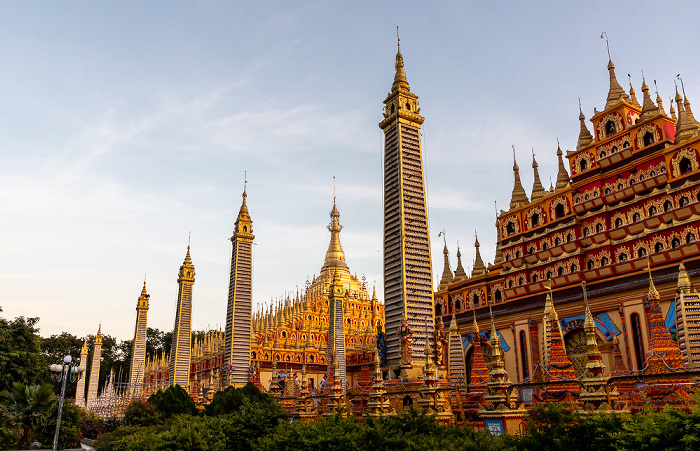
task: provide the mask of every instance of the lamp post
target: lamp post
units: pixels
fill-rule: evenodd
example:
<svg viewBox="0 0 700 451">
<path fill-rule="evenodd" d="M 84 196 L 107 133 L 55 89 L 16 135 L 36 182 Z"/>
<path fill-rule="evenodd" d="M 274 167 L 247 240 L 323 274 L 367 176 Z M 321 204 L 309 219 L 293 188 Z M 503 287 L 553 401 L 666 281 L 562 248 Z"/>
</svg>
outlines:
<svg viewBox="0 0 700 451">
<path fill-rule="evenodd" d="M 72 359 L 70 355 L 65 356 L 61 365 L 54 364 L 49 366 L 52 372 L 59 373 L 58 380 L 62 382 L 59 404 L 56 427 L 53 444 L 53 451 L 57 451 L 57 446 L 64 400 L 67 379 L 70 377 L 71 382 L 76 382 L 85 370 L 85 366 L 77 366 L 72 363 Z"/>
</svg>

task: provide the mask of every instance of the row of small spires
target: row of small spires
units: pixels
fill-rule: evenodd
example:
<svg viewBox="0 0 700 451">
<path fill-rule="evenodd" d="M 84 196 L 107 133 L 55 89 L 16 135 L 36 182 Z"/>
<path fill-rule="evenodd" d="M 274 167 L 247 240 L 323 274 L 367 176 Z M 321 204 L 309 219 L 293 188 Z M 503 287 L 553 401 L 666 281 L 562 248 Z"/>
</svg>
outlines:
<svg viewBox="0 0 700 451">
<path fill-rule="evenodd" d="M 638 103 L 635 91 L 630 80 L 630 90 L 628 95 L 620 85 L 616 78 L 614 70 L 615 66 L 610 59 L 608 66 L 610 81 L 610 88 L 605 106 L 606 110 L 620 103 L 625 103 L 641 110 L 640 121 L 644 121 L 659 116 L 667 117 L 658 90 L 656 92 L 656 105 L 652 100 L 649 92 L 649 88 L 644 79 L 642 84 L 643 98 L 643 106 Z M 671 117 L 676 123 L 676 134 L 675 143 L 700 135 L 700 123 L 695 119 L 690 106 L 690 102 L 683 89 L 683 96 L 681 96 L 676 85 L 675 101 L 678 111 L 678 117 L 671 101 L 670 112 Z M 549 192 L 545 190 L 540 180 L 537 163 L 534 154 L 532 165 L 534 176 L 533 188 L 530 198 L 533 202 L 552 192 L 568 187 L 570 183 L 570 178 L 563 162 L 561 147 L 557 146 L 558 168 L 556 186 L 550 186 Z M 514 152 L 514 185 L 510 205 L 510 209 L 525 205 L 530 202 L 520 180 L 519 171 Z M 585 121 L 585 117 L 579 104 L 579 112 L 580 130 L 576 150 L 584 148 L 593 143 L 594 139 L 587 127 Z M 599 113 L 595 108 L 594 115 Z"/>
<path fill-rule="evenodd" d="M 276 307 L 268 308 L 266 312 L 260 311 L 256 312 L 253 317 L 253 330 L 256 336 L 263 334 L 267 334 L 271 330 L 283 328 L 295 329 L 299 323 L 303 325 L 307 322 L 306 318 L 310 315 L 321 313 L 326 307 L 319 303 L 315 302 L 309 294 L 302 296 L 298 294 L 294 301 L 288 298 L 284 301 L 280 302 Z M 354 317 L 363 318 L 374 317 L 379 303 L 376 293 L 376 288 L 375 286 L 371 299 L 360 299 L 360 302 L 370 302 L 370 308 L 359 312 L 352 312 Z M 346 289 L 345 298 L 345 310 L 349 312 L 348 303 L 350 299 L 350 292 Z M 323 325 L 318 325 L 319 329 Z"/>
<path fill-rule="evenodd" d="M 445 241 L 443 252 L 444 258 L 444 267 L 442 277 L 438 289 L 441 290 L 447 287 L 451 283 L 467 279 L 468 277 L 462 265 L 461 258 L 461 252 L 458 246 L 457 255 L 457 268 L 453 276 L 449 261 L 449 252 Z M 471 272 L 471 277 L 475 277 L 486 273 L 486 267 L 479 252 L 480 244 L 477 237 L 475 241 L 476 256 L 474 262 L 473 268 Z"/>
</svg>

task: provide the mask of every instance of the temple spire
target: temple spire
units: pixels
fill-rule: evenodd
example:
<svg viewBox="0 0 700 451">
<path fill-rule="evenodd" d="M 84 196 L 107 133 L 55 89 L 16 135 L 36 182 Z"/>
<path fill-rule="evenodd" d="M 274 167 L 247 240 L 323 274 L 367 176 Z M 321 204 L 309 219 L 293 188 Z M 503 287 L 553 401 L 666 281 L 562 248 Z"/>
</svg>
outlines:
<svg viewBox="0 0 700 451">
<path fill-rule="evenodd" d="M 615 71 L 615 66 L 611 59 L 609 59 L 608 67 L 610 82 L 610 86 L 606 102 L 605 111 L 611 107 L 616 105 L 622 101 L 630 101 L 629 97 L 622 87 L 621 87 L 616 78 Z"/>
<path fill-rule="evenodd" d="M 676 112 L 674 107 L 673 104 L 673 99 L 671 98 L 669 98 L 670 102 L 669 113 L 672 119 L 675 121 L 677 120 Z"/>
<path fill-rule="evenodd" d="M 563 153 L 557 140 L 558 145 L 556 154 L 558 159 L 558 169 L 556 185 L 556 190 L 564 189 L 570 185 L 570 179 L 562 158 Z"/>
<path fill-rule="evenodd" d="M 692 286 L 690 280 L 690 279 L 683 262 L 680 263 L 679 269 L 677 287 L 679 292 L 688 291 L 690 290 Z"/>
<path fill-rule="evenodd" d="M 587 373 L 586 378 L 589 379 L 602 378 L 603 374 L 604 366 L 601 360 L 601 354 L 597 345 L 596 330 L 596 326 L 591 313 L 587 298 L 586 283 L 584 280 L 582 286 L 584 298 L 585 313 L 584 328 L 586 338 L 587 354 L 588 362 L 586 366 Z"/>
<path fill-rule="evenodd" d="M 458 243 L 457 256 L 457 266 L 454 279 L 455 281 L 462 280 L 467 278 L 467 275 L 462 265 L 461 258 L 461 253 L 460 248 Z"/>
<path fill-rule="evenodd" d="M 649 93 L 649 89 L 643 77 L 642 92 L 643 90 L 643 106 L 641 114 L 640 121 L 644 121 L 658 115 L 659 111 L 658 107 L 654 104 Z"/>
<path fill-rule="evenodd" d="M 690 121 L 696 128 L 700 125 L 696 119 L 695 119 L 690 106 L 690 103 L 687 96 L 686 96 L 684 91 L 684 105 L 686 113 Z"/>
<path fill-rule="evenodd" d="M 668 367 L 676 369 L 685 367 L 684 359 L 678 346 L 671 338 L 670 334 L 666 326 L 664 318 L 659 302 L 660 296 L 654 285 L 651 273 L 649 261 L 647 257 L 647 269 L 649 276 L 649 288 L 647 296 L 647 300 L 649 304 L 649 317 L 648 321 L 649 335 L 649 348 L 646 357 L 646 365 L 645 372 L 650 373 L 657 373 L 666 372 Z M 658 358 L 662 359 L 661 363 Z"/>
<path fill-rule="evenodd" d="M 496 214 L 496 218 L 495 225 L 497 233 L 496 251 L 494 260 L 494 264 L 500 264 L 503 260 L 503 256 L 500 243 L 501 239 L 501 233 L 499 225 L 498 216 L 498 210 L 496 202 L 494 200 L 494 205 Z"/>
<path fill-rule="evenodd" d="M 404 63 L 402 54 L 399 47 L 396 55 L 395 70 L 396 70 L 391 92 L 393 94 L 399 92 L 410 92 L 410 86 L 407 80 L 406 75 L 404 71 Z"/>
<path fill-rule="evenodd" d="M 634 89 L 632 85 L 631 78 L 630 74 L 628 74 L 629 84 L 630 88 L 629 91 L 630 99 L 630 103 L 638 108 L 642 108 L 641 107 L 636 97 L 636 94 Z"/>
<path fill-rule="evenodd" d="M 472 387 L 477 386 L 481 386 L 489 377 L 489 371 L 485 361 L 481 347 L 481 340 L 480 331 L 476 320 L 475 311 L 476 306 L 472 303 L 473 319 L 473 345 L 474 349 L 473 354 L 473 362 L 471 366 L 470 379 L 470 384 Z"/>
<path fill-rule="evenodd" d="M 442 236 L 444 240 L 444 247 L 443 251 L 444 259 L 444 267 L 441 280 L 438 289 L 441 290 L 447 288 L 448 284 L 453 281 L 453 277 L 449 262 L 448 249 L 446 243 L 445 235 L 444 231 L 440 232 L 439 236 Z"/>
<path fill-rule="evenodd" d="M 573 366 L 566 353 L 563 342 L 563 337 L 559 320 L 553 303 L 551 285 L 547 288 L 548 290 L 545 308 L 545 312 L 543 324 L 545 329 L 545 342 L 543 348 L 545 351 L 545 360 L 544 367 L 548 374 L 551 380 L 566 379 L 574 379 L 576 376 Z"/>
<path fill-rule="evenodd" d="M 545 190 L 541 183 L 539 174 L 538 169 L 538 165 L 535 158 L 534 148 L 532 151 L 533 160 L 532 161 L 532 165 L 534 176 L 533 188 L 532 190 L 531 199 L 533 202 L 541 198 L 545 195 Z"/>
<path fill-rule="evenodd" d="M 659 95 L 656 80 L 654 80 L 655 89 L 656 97 L 656 102 L 658 106 L 659 113 L 664 116 L 666 116 L 666 114 L 663 105 L 661 96 Z"/>
<path fill-rule="evenodd" d="M 580 131 L 578 140 L 576 150 L 579 150 L 588 146 L 593 142 L 593 137 L 587 127 L 585 123 L 585 117 L 582 111 L 581 107 L 580 98 L 579 100 L 579 109 L 580 113 L 579 115 L 580 127 Z"/>
<path fill-rule="evenodd" d="M 698 133 L 698 126 L 696 121 L 694 124 L 694 118 L 691 117 L 687 110 L 686 105 L 689 107 L 689 103 L 686 98 L 684 103 L 684 98 L 680 95 L 676 85 L 676 93 L 675 100 L 677 105 L 678 117 L 676 127 L 676 135 L 675 144 L 697 135 Z"/>
<path fill-rule="evenodd" d="M 515 146 L 511 146 L 513 147 L 513 157 L 514 163 L 513 167 L 514 177 L 514 187 L 512 192 L 512 196 L 510 204 L 510 209 L 525 205 L 529 202 L 527 195 L 524 189 L 523 189 L 519 174 L 519 168 L 515 156 Z"/>
<path fill-rule="evenodd" d="M 333 271 L 339 270 L 349 274 L 349 270 L 346 263 L 344 253 L 340 241 L 339 235 L 342 227 L 339 223 L 339 219 L 340 215 L 336 203 L 335 197 L 334 195 L 333 207 L 330 213 L 331 222 L 328 227 L 328 229 L 331 233 L 331 239 L 325 256 L 325 260 L 321 271 L 334 269 Z"/>
<path fill-rule="evenodd" d="M 475 230 L 475 245 L 476 255 L 474 265 L 472 272 L 472 277 L 478 276 L 486 273 L 486 268 L 484 263 L 480 255 L 480 250 L 479 252 L 480 244 Z"/>
</svg>

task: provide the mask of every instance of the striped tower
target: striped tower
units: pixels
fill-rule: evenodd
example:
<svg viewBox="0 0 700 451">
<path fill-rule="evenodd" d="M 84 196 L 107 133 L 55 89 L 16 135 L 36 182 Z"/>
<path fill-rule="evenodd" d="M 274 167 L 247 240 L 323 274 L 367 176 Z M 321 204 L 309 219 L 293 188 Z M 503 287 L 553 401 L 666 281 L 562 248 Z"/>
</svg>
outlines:
<svg viewBox="0 0 700 451">
<path fill-rule="evenodd" d="M 136 316 L 135 331 L 132 346 L 132 357 L 130 366 L 129 391 L 130 398 L 141 397 L 144 391 L 141 388 L 143 383 L 146 360 L 147 313 L 149 308 L 149 301 L 150 295 L 147 294 L 145 280 L 143 288 L 137 303 L 136 310 Z"/>
<path fill-rule="evenodd" d="M 76 405 L 83 408 L 86 407 L 85 398 L 85 375 L 82 375 L 79 379 L 77 383 L 76 394 Z M 85 340 L 81 350 L 79 366 L 83 367 L 87 367 L 88 355 L 89 349 L 88 351 L 87 341 Z"/>
<path fill-rule="evenodd" d="M 170 385 L 179 385 L 184 389 L 188 389 L 190 367 L 191 351 L 191 331 L 192 309 L 192 290 L 195 279 L 195 271 L 191 261 L 190 252 L 190 246 L 188 246 L 186 256 L 184 262 L 179 271 L 179 276 L 177 281 L 179 285 L 177 309 L 176 314 L 173 333 L 169 370 L 170 380 Z"/>
<path fill-rule="evenodd" d="M 329 305 L 328 316 L 329 320 L 328 327 L 327 355 L 328 357 L 327 374 L 330 375 L 331 365 L 337 364 L 334 368 L 335 373 L 339 378 L 343 393 L 345 393 L 346 385 L 345 331 L 344 324 L 343 302 L 345 298 L 343 285 L 339 281 L 334 273 L 332 281 L 328 289 L 328 299 Z M 332 355 L 335 354 L 335 363 Z"/>
<path fill-rule="evenodd" d="M 459 331 L 455 314 L 454 311 L 450 325 L 448 338 L 449 338 L 448 344 L 449 348 L 448 359 L 448 380 L 455 385 L 464 385 L 466 382 L 466 376 L 465 359 L 462 342 L 462 338 Z"/>
<path fill-rule="evenodd" d="M 93 356 L 92 361 L 89 384 L 86 404 L 88 409 L 92 409 L 96 405 L 99 380 L 101 356 L 102 341 L 101 326 L 100 324 L 94 343 Z"/>
<path fill-rule="evenodd" d="M 433 334 L 426 334 L 425 321 L 434 327 L 434 320 L 431 261 L 420 132 L 424 117 L 419 115 L 418 97 L 411 92 L 404 71 L 403 58 L 399 48 L 395 65 L 396 72 L 391 91 L 385 101 L 384 119 L 379 125 L 385 136 L 384 173 L 384 266 L 385 314 L 387 341 L 387 357 L 390 368 L 400 363 L 400 343 L 397 331 L 404 316 L 413 332 L 413 350 L 424 349 L 427 339 L 431 348 L 435 348 Z M 413 367 L 418 368 L 423 365 L 421 353 L 415 352 Z M 417 371 L 407 373 L 415 377 Z"/>
<path fill-rule="evenodd" d="M 696 370 L 700 369 L 700 317 L 697 312 L 700 312 L 700 296 L 697 291 L 693 289 L 690 278 L 682 261 L 679 268 L 676 304 L 676 321 L 679 347 L 683 356 L 685 365 L 691 370 Z"/>
<path fill-rule="evenodd" d="M 231 368 L 228 373 L 227 378 L 228 385 L 244 386 L 248 381 L 250 362 L 250 343 L 252 335 L 251 323 L 252 315 L 252 248 L 254 237 L 252 227 L 252 221 L 247 208 L 246 202 L 247 194 L 244 188 L 242 205 L 235 223 L 233 236 L 231 237 L 232 247 L 232 252 L 225 335 L 225 361 Z"/>
</svg>

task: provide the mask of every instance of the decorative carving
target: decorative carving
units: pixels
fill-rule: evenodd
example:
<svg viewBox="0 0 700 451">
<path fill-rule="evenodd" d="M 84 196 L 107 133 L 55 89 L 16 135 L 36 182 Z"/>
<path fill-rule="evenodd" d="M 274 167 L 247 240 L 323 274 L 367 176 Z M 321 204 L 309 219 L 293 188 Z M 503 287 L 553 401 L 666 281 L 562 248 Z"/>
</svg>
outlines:
<svg viewBox="0 0 700 451">
<path fill-rule="evenodd" d="M 637 221 L 633 218 L 635 217 L 635 213 L 639 215 L 639 219 L 636 220 L 640 220 L 646 218 L 646 213 L 642 208 L 638 206 L 633 206 L 628 212 L 628 221 L 626 222 L 631 223 L 635 222 Z"/>
<path fill-rule="evenodd" d="M 606 135 L 605 128 L 608 122 L 612 121 L 615 126 L 615 134 L 623 130 L 623 119 L 618 114 L 614 113 L 610 113 L 601 119 L 598 123 L 597 132 L 599 139 L 603 139 Z"/>
<path fill-rule="evenodd" d="M 639 256 L 639 251 L 640 249 L 644 249 L 645 256 L 649 254 L 650 249 L 652 249 L 652 243 L 648 240 L 641 240 L 633 244 L 633 254 L 630 258 L 644 258 L 644 255 L 640 257 Z"/>
<path fill-rule="evenodd" d="M 477 307 L 483 304 L 484 305 L 486 304 L 485 300 L 485 296 L 483 290 L 479 288 L 471 289 L 468 293 L 468 297 L 469 305 L 474 302 L 474 296 L 476 295 L 478 300 L 476 303 L 476 307 Z"/>
<path fill-rule="evenodd" d="M 568 215 L 571 212 L 568 200 L 565 196 L 561 196 L 556 198 L 551 202 L 550 207 L 550 218 L 557 218 L 556 211 L 557 206 L 561 205 L 563 207 L 564 215 Z"/>
<path fill-rule="evenodd" d="M 566 334 L 564 341 L 565 343 L 566 353 L 573 366 L 577 377 L 581 377 L 586 370 L 586 366 L 588 362 L 586 334 L 583 328 L 577 328 Z M 602 340 L 596 335 L 596 341 L 598 342 L 598 346 L 602 345 Z"/>
<path fill-rule="evenodd" d="M 698 164 L 697 153 L 693 148 L 688 147 L 677 152 L 675 156 L 671 160 L 671 165 L 674 177 L 680 176 L 680 163 L 683 158 L 687 158 L 690 162 L 691 166 L 691 170 L 698 170 Z"/>
<path fill-rule="evenodd" d="M 637 148 L 641 149 L 642 148 L 647 146 L 644 143 L 644 137 L 647 133 L 651 133 L 653 136 L 653 142 L 649 145 L 659 142 L 661 136 L 659 128 L 654 124 L 646 124 L 638 129 L 637 134 L 637 141 L 636 139 Z"/>
<path fill-rule="evenodd" d="M 630 251 L 629 247 L 626 244 L 615 249 L 614 253 L 615 257 L 615 262 L 620 262 L 620 256 L 624 253 L 626 257 L 625 260 L 631 258 Z"/>
<path fill-rule="evenodd" d="M 529 210 L 526 214 L 525 223 L 525 229 L 527 230 L 533 227 L 536 227 L 542 225 L 547 222 L 546 219 L 546 214 L 543 209 L 539 206 L 535 206 Z M 539 219 L 536 224 L 532 224 L 532 218 L 535 214 L 539 215 Z"/>
<path fill-rule="evenodd" d="M 574 160 L 574 164 L 572 168 L 571 167 L 572 172 L 577 174 L 585 172 L 581 170 L 581 160 L 586 162 L 586 170 L 591 169 L 593 165 L 594 159 L 592 154 L 588 152 L 581 152 Z"/>
<path fill-rule="evenodd" d="M 437 366 L 443 366 L 447 363 L 448 340 L 444 330 L 444 324 L 441 317 L 438 321 L 438 326 L 435 332 L 436 353 L 437 361 Z"/>
<path fill-rule="evenodd" d="M 625 212 L 617 212 L 612 216 L 611 221 L 611 226 L 614 228 L 624 226 L 627 222 L 627 220 Z M 617 220 L 620 219 L 621 221 L 621 225 L 618 225 L 619 221 Z"/>
<path fill-rule="evenodd" d="M 411 365 L 412 361 L 412 331 L 408 325 L 405 316 L 404 316 L 399 327 L 398 326 L 396 333 L 399 338 L 400 342 L 401 362 L 400 360 L 401 365 Z"/>
<path fill-rule="evenodd" d="M 511 216 L 506 218 L 502 221 L 502 236 L 506 237 L 511 235 L 518 234 L 520 231 L 519 221 L 517 216 Z M 512 229 L 509 233 L 509 224 L 512 224 Z"/>
<path fill-rule="evenodd" d="M 633 144 L 629 135 L 626 135 L 602 146 L 598 147 L 597 151 L 598 153 L 598 159 L 601 159 L 628 148 Z"/>
<path fill-rule="evenodd" d="M 587 201 L 600 196 L 600 188 L 599 186 L 595 186 L 591 188 L 580 193 L 576 198 L 576 203 L 579 203 Z"/>
</svg>

